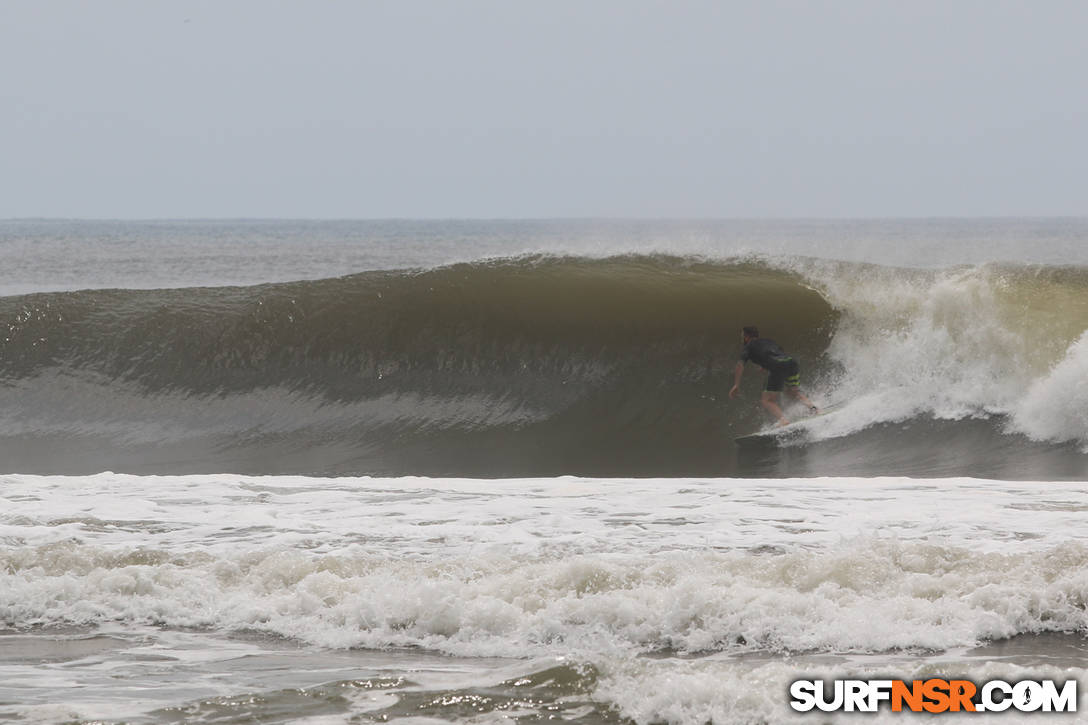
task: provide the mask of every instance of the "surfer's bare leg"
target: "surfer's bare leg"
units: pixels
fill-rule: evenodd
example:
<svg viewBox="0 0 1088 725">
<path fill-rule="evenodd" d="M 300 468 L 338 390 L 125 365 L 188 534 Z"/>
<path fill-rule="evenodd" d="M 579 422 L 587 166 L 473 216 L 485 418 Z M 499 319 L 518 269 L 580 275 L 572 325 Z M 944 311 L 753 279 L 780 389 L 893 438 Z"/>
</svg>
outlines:
<svg viewBox="0 0 1088 725">
<path fill-rule="evenodd" d="M 761 399 L 762 404 L 766 410 L 772 414 L 777 420 L 779 426 L 787 425 L 790 421 L 784 416 L 783 412 L 778 404 L 778 393 L 769 391 L 763 391 Z"/>
<path fill-rule="evenodd" d="M 819 412 L 819 410 L 811 401 L 800 389 L 799 387 L 788 387 L 787 385 L 786 392 L 793 399 L 798 400 L 815 413 Z"/>
</svg>

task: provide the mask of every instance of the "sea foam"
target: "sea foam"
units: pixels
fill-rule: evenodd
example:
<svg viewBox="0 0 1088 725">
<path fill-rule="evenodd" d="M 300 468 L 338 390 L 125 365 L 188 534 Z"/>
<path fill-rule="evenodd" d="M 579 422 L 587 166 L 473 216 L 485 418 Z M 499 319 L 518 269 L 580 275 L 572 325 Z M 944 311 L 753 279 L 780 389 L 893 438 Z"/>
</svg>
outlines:
<svg viewBox="0 0 1088 725">
<path fill-rule="evenodd" d="M 115 623 L 262 632 L 332 647 L 418 647 L 460 655 L 511 657 L 579 652 L 861 652 L 963 646 L 1024 633 L 1088 630 L 1088 536 L 1081 525 L 1087 484 L 990 482 L 970 479 L 652 480 L 557 479 L 547 480 L 313 479 L 293 477 L 138 477 L 105 474 L 89 477 L 3 477 L 5 512 L 0 520 L 0 622 L 13 629 Z"/>
</svg>

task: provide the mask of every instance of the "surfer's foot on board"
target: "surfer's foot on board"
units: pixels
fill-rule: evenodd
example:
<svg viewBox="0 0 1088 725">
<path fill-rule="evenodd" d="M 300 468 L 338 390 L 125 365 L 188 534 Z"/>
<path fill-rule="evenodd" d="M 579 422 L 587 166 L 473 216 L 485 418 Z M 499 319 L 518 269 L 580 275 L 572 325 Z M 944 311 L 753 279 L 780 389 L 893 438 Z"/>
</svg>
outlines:
<svg viewBox="0 0 1088 725">
<path fill-rule="evenodd" d="M 790 424 L 790 421 L 784 417 L 778 420 L 775 427 L 783 427 Z"/>
</svg>

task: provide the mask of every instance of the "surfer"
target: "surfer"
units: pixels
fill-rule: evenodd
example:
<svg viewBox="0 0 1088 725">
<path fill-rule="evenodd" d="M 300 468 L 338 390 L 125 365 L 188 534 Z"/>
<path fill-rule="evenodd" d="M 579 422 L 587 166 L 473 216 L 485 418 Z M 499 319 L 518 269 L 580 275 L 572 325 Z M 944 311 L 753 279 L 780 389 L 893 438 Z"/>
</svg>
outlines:
<svg viewBox="0 0 1088 725">
<path fill-rule="evenodd" d="M 768 371 L 769 375 L 761 400 L 763 407 L 777 418 L 779 427 L 790 423 L 778 403 L 779 394 L 784 388 L 790 397 L 803 403 L 814 413 L 819 413 L 818 408 L 804 395 L 799 386 L 799 366 L 796 360 L 782 350 L 772 339 L 760 338 L 758 328 L 751 326 L 745 326 L 742 331 L 743 350 L 736 365 L 734 386 L 729 390 L 729 397 L 734 400 L 738 394 L 745 363 L 751 361 Z"/>
</svg>

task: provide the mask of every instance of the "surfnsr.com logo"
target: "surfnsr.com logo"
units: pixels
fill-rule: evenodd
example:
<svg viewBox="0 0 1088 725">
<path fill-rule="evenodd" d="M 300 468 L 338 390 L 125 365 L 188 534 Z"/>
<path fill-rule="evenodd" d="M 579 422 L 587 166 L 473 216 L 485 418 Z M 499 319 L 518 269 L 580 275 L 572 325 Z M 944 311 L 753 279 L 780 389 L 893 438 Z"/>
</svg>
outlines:
<svg viewBox="0 0 1088 725">
<path fill-rule="evenodd" d="M 796 680 L 790 686 L 790 705 L 795 711 L 806 712 L 816 709 L 825 712 L 876 712 L 884 705 L 894 712 L 906 711 L 934 713 L 957 712 L 1077 712 L 1077 680 L 1068 680 L 1060 684 L 1052 680 L 1025 680 L 1012 683 L 1000 680 L 991 680 L 978 685 L 969 680 L 956 679 L 950 680 L 933 678 L 926 680 L 835 680 L 828 682 L 821 680 Z"/>
</svg>

